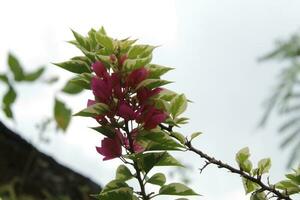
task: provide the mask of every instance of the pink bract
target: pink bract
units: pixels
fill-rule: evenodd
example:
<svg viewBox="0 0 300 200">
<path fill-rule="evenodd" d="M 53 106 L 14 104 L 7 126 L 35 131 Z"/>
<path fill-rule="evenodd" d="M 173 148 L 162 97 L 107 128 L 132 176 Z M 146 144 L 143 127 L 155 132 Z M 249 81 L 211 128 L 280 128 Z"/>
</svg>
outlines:
<svg viewBox="0 0 300 200">
<path fill-rule="evenodd" d="M 112 85 L 110 81 L 111 80 L 103 80 L 97 77 L 93 77 L 91 81 L 91 87 L 95 96 L 99 99 L 100 102 L 104 103 L 108 103 L 110 98 L 111 98 L 112 92 Z"/>
<path fill-rule="evenodd" d="M 140 68 L 135 70 L 134 70 L 128 75 L 127 80 L 127 85 L 130 87 L 135 87 L 141 82 L 146 79 L 149 74 L 148 70 L 143 67 Z"/>
<path fill-rule="evenodd" d="M 103 78 L 108 78 L 109 75 L 105 66 L 102 62 L 98 61 L 96 61 L 96 62 L 92 64 L 92 69 L 96 74 L 98 77 Z"/>
<path fill-rule="evenodd" d="M 101 142 L 101 147 L 96 147 L 97 152 L 102 155 L 104 156 L 103 160 L 108 160 L 116 158 L 121 156 L 122 152 L 121 144 L 119 138 L 120 137 L 115 136 L 112 140 L 112 138 L 105 137 Z"/>
<path fill-rule="evenodd" d="M 119 116 L 125 119 L 126 121 L 131 120 L 135 120 L 137 117 L 138 116 L 136 112 L 126 103 L 125 102 L 121 102 L 117 112 L 118 116 Z"/>
</svg>

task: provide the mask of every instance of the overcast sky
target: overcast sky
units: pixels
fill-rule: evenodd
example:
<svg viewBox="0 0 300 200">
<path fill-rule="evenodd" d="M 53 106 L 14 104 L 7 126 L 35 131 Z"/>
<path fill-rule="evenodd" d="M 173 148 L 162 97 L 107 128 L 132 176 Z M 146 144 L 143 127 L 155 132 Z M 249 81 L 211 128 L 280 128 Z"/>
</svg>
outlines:
<svg viewBox="0 0 300 200">
<path fill-rule="evenodd" d="M 300 16 L 299 12 L 300 1 L 294 0 L 222 0 L 195 0 L 175 1 L 171 0 L 149 1 L 102 1 L 98 0 L 74 1 L 36 1 L 32 0 L 22 1 L 12 0 L 0 2 L 0 48 L 0 71 L 5 71 L 7 51 L 12 51 L 20 58 L 28 70 L 46 63 L 51 69 L 46 73 L 59 74 L 62 78 L 61 85 L 70 74 L 48 63 L 63 61 L 80 53 L 64 41 L 72 40 L 71 28 L 85 35 L 91 27 L 97 28 L 104 25 L 108 33 L 114 37 L 123 38 L 130 36 L 142 42 L 162 46 L 155 51 L 153 62 L 177 68 L 165 77 L 176 82 L 168 87 L 178 92 L 184 92 L 194 103 L 189 105 L 186 115 L 191 119 L 190 123 L 182 128 L 181 132 L 187 134 L 200 130 L 205 134 L 195 142 L 195 146 L 229 163 L 234 164 L 235 153 L 244 146 L 249 146 L 254 161 L 266 157 L 272 157 L 273 164 L 271 179 L 275 182 L 283 177 L 288 152 L 278 150 L 280 139 L 276 134 L 277 120 L 272 120 L 266 129 L 258 129 L 257 124 L 262 114 L 262 102 L 270 93 L 282 64 L 273 62 L 258 63 L 256 59 L 271 50 L 276 39 L 285 38 L 299 30 Z M 59 161 L 103 184 L 111 180 L 114 175 L 112 170 L 120 163 L 116 160 L 103 162 L 94 147 L 100 143 L 101 137 L 87 128 L 95 123 L 91 119 L 74 118 L 67 134 L 47 134 L 51 139 L 51 144 L 38 144 L 39 148 L 52 155 Z M 18 88 L 19 98 L 14 108 L 16 112 L 17 124 L 6 121 L 27 139 L 34 143 L 38 141 L 34 124 L 43 117 L 52 113 L 53 98 L 59 86 L 50 88 L 40 84 L 35 86 L 24 85 Z M 193 199 L 221 200 L 246 200 L 240 178 L 217 168 L 209 167 L 200 175 L 196 170 L 204 164 L 193 155 L 179 154 L 180 159 L 194 168 L 191 187 L 205 196 Z M 72 98 L 58 94 L 59 98 L 66 100 L 75 111 L 85 106 L 87 98 L 91 97 L 90 92 Z"/>
</svg>

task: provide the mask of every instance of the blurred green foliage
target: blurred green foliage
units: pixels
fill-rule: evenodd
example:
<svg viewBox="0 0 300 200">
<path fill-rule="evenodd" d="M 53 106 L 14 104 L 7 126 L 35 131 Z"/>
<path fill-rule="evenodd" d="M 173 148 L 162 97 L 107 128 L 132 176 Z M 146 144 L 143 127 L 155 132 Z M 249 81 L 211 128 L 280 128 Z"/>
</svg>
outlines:
<svg viewBox="0 0 300 200">
<path fill-rule="evenodd" d="M 295 162 L 300 161 L 300 86 L 300 59 L 300 34 L 293 34 L 288 40 L 284 41 L 278 41 L 274 50 L 266 55 L 260 59 L 260 61 L 271 60 L 276 60 L 285 61 L 287 64 L 287 66 L 283 68 L 278 77 L 277 83 L 271 96 L 265 101 L 266 109 L 264 115 L 260 123 L 261 127 L 265 125 L 273 111 L 277 112 L 276 113 L 283 121 L 278 130 L 278 131 L 283 138 L 283 140 L 280 146 L 282 148 L 291 148 L 291 155 L 288 162 L 288 166 L 292 166 Z"/>
<path fill-rule="evenodd" d="M 50 84 L 56 83 L 59 79 L 58 77 L 51 77 L 47 76 L 45 72 L 47 67 L 45 66 L 38 67 L 34 70 L 29 72 L 25 71 L 24 67 L 17 57 L 13 54 L 9 52 L 7 59 L 7 63 L 8 67 L 6 73 L 0 73 L 0 81 L 7 89 L 6 93 L 2 97 L 2 110 L 6 117 L 14 121 L 14 113 L 13 106 L 17 99 L 18 95 L 18 91 L 17 89 L 19 85 L 24 83 L 31 84 L 43 83 L 48 84 L 43 87 L 46 87 Z M 47 127 L 54 123 L 57 129 L 64 131 L 66 131 L 69 125 L 71 120 L 72 110 L 60 99 L 54 96 L 53 99 L 54 103 L 53 112 L 53 116 L 50 116 L 43 120 L 36 126 L 39 130 L 41 134 L 42 133 L 47 130 Z M 74 95 L 79 93 L 83 91 L 79 86 L 72 82 L 74 78 L 66 82 L 60 92 L 70 95 Z M 34 100 L 34 96 L 32 99 Z"/>
</svg>

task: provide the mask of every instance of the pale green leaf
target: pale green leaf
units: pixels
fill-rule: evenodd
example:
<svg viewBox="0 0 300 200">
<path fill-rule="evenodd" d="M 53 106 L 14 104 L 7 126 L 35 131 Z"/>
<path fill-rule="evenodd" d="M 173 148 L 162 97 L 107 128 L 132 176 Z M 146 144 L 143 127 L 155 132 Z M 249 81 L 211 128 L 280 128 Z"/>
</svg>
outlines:
<svg viewBox="0 0 300 200">
<path fill-rule="evenodd" d="M 270 158 L 267 158 L 260 160 L 258 163 L 259 174 L 261 174 L 268 173 L 270 168 L 271 168 L 271 160 Z"/>
<path fill-rule="evenodd" d="M 61 130 L 66 131 L 67 128 L 70 122 L 71 118 L 71 111 L 65 104 L 65 103 L 56 98 L 55 97 L 54 113 L 54 117 L 58 128 L 63 129 Z"/>
<path fill-rule="evenodd" d="M 129 169 L 124 165 L 120 165 L 117 169 L 116 174 L 116 180 L 126 181 L 132 178 L 133 178 L 133 176 Z"/>
<path fill-rule="evenodd" d="M 177 95 L 176 97 L 172 99 L 171 104 L 170 102 L 171 106 L 170 111 L 172 116 L 174 117 L 172 118 L 175 118 L 185 111 L 187 107 L 187 100 L 184 94 L 180 94 L 182 95 Z"/>
<path fill-rule="evenodd" d="M 190 188 L 183 184 L 179 183 L 170 183 L 172 184 L 165 185 L 160 188 L 159 193 L 161 195 L 177 195 L 184 196 L 195 195 L 199 195 Z"/>
<path fill-rule="evenodd" d="M 74 116 L 91 117 L 95 117 L 99 115 L 101 115 L 105 113 L 109 110 L 109 108 L 106 104 L 100 103 L 96 103 L 86 108 L 75 114 L 74 115 Z"/>
<path fill-rule="evenodd" d="M 151 89 L 159 87 L 173 82 L 165 80 L 159 79 L 146 79 L 144 80 L 140 83 L 139 82 L 138 86 L 135 88 L 138 89 L 142 87 L 145 87 L 149 89 Z"/>
<path fill-rule="evenodd" d="M 165 184 L 166 180 L 166 178 L 164 174 L 162 173 L 158 173 L 154 174 L 152 177 L 151 176 L 147 182 L 153 184 L 161 186 Z"/>
<path fill-rule="evenodd" d="M 23 80 L 24 76 L 24 72 L 22 67 L 20 63 L 16 57 L 11 53 L 9 53 L 8 56 L 8 64 L 10 69 L 14 76 L 14 78 L 16 81 L 20 81 Z"/>
</svg>

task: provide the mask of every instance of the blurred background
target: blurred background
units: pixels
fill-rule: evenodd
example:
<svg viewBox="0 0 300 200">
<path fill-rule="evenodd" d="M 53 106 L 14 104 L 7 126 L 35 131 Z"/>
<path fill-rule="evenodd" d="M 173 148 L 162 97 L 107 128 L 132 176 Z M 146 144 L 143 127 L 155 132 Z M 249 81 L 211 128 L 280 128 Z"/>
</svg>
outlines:
<svg viewBox="0 0 300 200">
<path fill-rule="evenodd" d="M 25 71 L 34 71 L 40 66 L 46 66 L 42 76 L 33 82 L 16 82 L 14 89 L 17 94 L 17 99 L 11 106 L 13 113 L 13 119 L 7 117 L 7 113 L 0 112 L 0 120 L 11 130 L 19 134 L 39 150 L 52 157 L 59 163 L 90 179 L 96 184 L 103 185 L 114 177 L 114 170 L 121 163 L 116 160 L 103 162 L 101 156 L 95 152 L 95 146 L 100 144 L 102 137 L 88 128 L 96 124 L 93 120 L 73 117 L 65 133 L 61 128 L 56 128 L 52 120 L 55 98 L 63 102 L 67 108 L 71 108 L 73 113 L 86 106 L 86 101 L 93 95 L 87 91 L 75 95 L 61 90 L 72 75 L 50 63 L 65 61 L 80 52 L 66 41 L 73 40 L 71 29 L 84 35 L 93 27 L 97 29 L 103 25 L 110 36 L 117 38 L 138 38 L 140 43 L 160 45 L 154 52 L 153 63 L 177 68 L 166 75 L 165 79 L 175 81 L 168 89 L 185 93 L 187 97 L 193 101 L 189 106 L 185 115 L 191 119 L 189 124 L 183 126 L 181 132 L 187 135 L 199 130 L 205 134 L 195 141 L 195 146 L 223 161 L 235 165 L 235 153 L 243 147 L 250 146 L 252 160 L 256 161 L 265 157 L 272 157 L 272 167 L 270 173 L 271 182 L 279 181 L 283 175 L 299 162 L 299 127 L 290 127 L 293 137 L 286 144 L 282 145 L 289 134 L 278 134 L 283 123 L 290 119 L 286 112 L 288 102 L 286 96 L 290 97 L 294 87 L 280 97 L 273 94 L 287 88 L 278 87 L 282 81 L 291 80 L 282 78 L 282 74 L 293 65 L 296 70 L 289 72 L 293 80 L 297 80 L 297 57 L 300 53 L 300 41 L 297 37 L 300 23 L 300 2 L 296 0 L 249 0 L 245 1 L 231 0 L 193 0 L 181 1 L 177 0 L 151 1 L 132 0 L 126 1 L 111 0 L 61 1 L 10 0 L 0 2 L 0 73 L 10 76 L 7 58 L 9 52 L 18 58 Z M 205 163 L 195 156 L 178 153 L 179 159 L 190 167 L 184 172 L 176 170 L 160 168 L 169 175 L 169 180 L 187 179 L 189 185 L 204 196 L 193 199 L 206 199 L 241 200 L 250 198 L 245 195 L 240 178 L 222 170 L 209 166 L 200 175 L 199 170 Z M 275 111 L 262 127 L 260 123 L 268 107 Z M 4 81 L 0 85 L 0 96 L 4 96 L 8 88 Z M 295 111 L 296 120 L 291 124 L 297 126 L 299 122 Z M 276 103 L 270 108 L 270 103 L 279 101 L 279 111 Z M 8 157 L 0 157 L 0 166 L 4 161 Z M 268 62 L 262 62 L 262 58 L 267 55 Z M 46 129 L 41 128 L 49 121 Z M 295 81 L 289 84 L 299 84 Z M 290 162 L 292 155 L 294 162 Z"/>
</svg>

